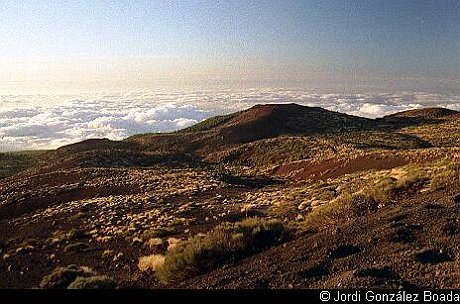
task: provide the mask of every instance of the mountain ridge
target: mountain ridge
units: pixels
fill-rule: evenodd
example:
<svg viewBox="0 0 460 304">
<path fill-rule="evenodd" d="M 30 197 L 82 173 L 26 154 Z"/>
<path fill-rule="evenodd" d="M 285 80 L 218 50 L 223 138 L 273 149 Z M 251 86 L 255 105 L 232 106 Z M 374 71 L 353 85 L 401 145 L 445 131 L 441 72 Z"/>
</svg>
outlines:
<svg viewBox="0 0 460 304">
<path fill-rule="evenodd" d="M 69 168 L 80 164 L 84 166 L 98 164 L 110 165 L 110 158 L 115 163 L 122 166 L 145 166 L 165 162 L 177 163 L 181 159 L 202 162 L 220 162 L 222 158 L 228 159 L 225 154 L 236 148 L 266 140 L 272 139 L 278 142 L 283 141 L 282 137 L 314 138 L 320 136 L 337 136 L 341 134 L 363 134 L 369 132 L 391 133 L 395 137 L 401 137 L 397 130 L 409 125 L 438 123 L 445 116 L 441 117 L 430 115 L 426 118 L 420 118 L 406 117 L 403 111 L 400 118 L 397 114 L 376 119 L 364 118 L 327 110 L 319 107 L 309 107 L 292 103 L 290 104 L 259 104 L 248 109 L 227 115 L 212 117 L 185 129 L 169 133 L 157 133 L 136 135 L 120 141 L 114 141 L 107 139 L 91 139 L 65 146 L 49 152 L 44 156 L 51 160 L 62 159 L 55 166 Z M 248 157 L 252 158 L 254 153 L 258 154 L 266 152 L 246 152 L 240 151 L 236 157 L 242 161 Z M 429 113 L 445 110 L 429 108 Z"/>
</svg>

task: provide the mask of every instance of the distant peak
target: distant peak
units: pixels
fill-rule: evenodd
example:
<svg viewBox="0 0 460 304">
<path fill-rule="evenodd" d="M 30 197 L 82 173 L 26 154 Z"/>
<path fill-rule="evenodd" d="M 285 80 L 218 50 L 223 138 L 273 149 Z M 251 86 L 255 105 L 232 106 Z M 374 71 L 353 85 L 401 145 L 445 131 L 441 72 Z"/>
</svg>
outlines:
<svg viewBox="0 0 460 304">
<path fill-rule="evenodd" d="M 393 118 L 438 118 L 456 115 L 460 113 L 460 112 L 453 110 L 447 109 L 445 108 L 434 107 L 430 108 L 426 108 L 409 110 L 400 112 L 386 116 L 384 117 Z"/>
<path fill-rule="evenodd" d="M 268 103 L 266 104 L 258 104 L 254 105 L 251 109 L 265 108 L 275 109 L 273 108 L 308 108 L 308 107 L 300 105 L 296 103 Z"/>
<path fill-rule="evenodd" d="M 247 110 L 248 111 L 265 111 L 286 110 L 302 110 L 304 111 L 310 109 L 318 109 L 320 108 L 300 105 L 296 103 L 268 103 L 266 104 L 257 104 Z"/>
</svg>

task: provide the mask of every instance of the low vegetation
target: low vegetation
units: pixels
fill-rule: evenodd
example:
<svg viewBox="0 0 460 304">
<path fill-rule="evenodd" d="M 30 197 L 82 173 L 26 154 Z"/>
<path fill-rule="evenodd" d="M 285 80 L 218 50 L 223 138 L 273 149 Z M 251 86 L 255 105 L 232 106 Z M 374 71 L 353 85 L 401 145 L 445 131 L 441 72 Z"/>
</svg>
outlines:
<svg viewBox="0 0 460 304">
<path fill-rule="evenodd" d="M 405 169 L 405 173 L 397 178 L 387 176 L 367 183 L 361 188 L 355 192 L 344 192 L 334 199 L 312 210 L 308 215 L 306 219 L 306 224 L 316 226 L 329 226 L 343 220 L 349 220 L 375 211 L 391 202 L 395 197 L 412 192 L 426 184 L 430 179 L 428 173 L 420 167 L 414 166 L 410 166 Z"/>
<path fill-rule="evenodd" d="M 87 267 L 80 267 L 76 265 L 70 265 L 66 267 L 57 267 L 48 275 L 43 278 L 40 284 L 40 288 L 47 289 L 113 289 L 117 287 L 117 282 L 109 277 L 96 275 L 94 271 Z"/>
<path fill-rule="evenodd" d="M 433 174 L 431 181 L 430 187 L 434 190 L 438 190 L 443 189 L 451 185 L 460 181 L 460 163 L 448 163 L 446 164 L 440 164 Z"/>
<path fill-rule="evenodd" d="M 92 271 L 89 268 L 79 267 L 75 265 L 70 265 L 66 267 L 57 267 L 52 273 L 48 275 L 43 278 L 40 284 L 40 288 L 53 289 L 61 289 L 66 288 L 79 277 L 89 277 L 93 275 Z"/>
<path fill-rule="evenodd" d="M 106 276 L 93 276 L 91 277 L 77 277 L 68 287 L 68 289 L 113 289 L 117 287 L 117 282 L 114 280 Z"/>
<path fill-rule="evenodd" d="M 156 270 L 160 266 L 164 264 L 165 258 L 163 255 L 155 254 L 154 255 L 144 256 L 139 258 L 138 268 L 142 271 L 152 270 Z"/>
<path fill-rule="evenodd" d="M 33 166 L 37 164 L 40 156 L 47 151 L 25 151 L 23 152 L 18 152 L 0 153 L 0 179 L 13 175 Z"/>
<path fill-rule="evenodd" d="M 206 131 L 223 124 L 238 116 L 239 113 L 233 113 L 233 114 L 218 116 L 212 117 L 192 126 L 189 127 L 179 131 L 178 132 L 184 133 L 191 132 L 195 132 Z"/>
<path fill-rule="evenodd" d="M 145 239 L 160 238 L 172 235 L 176 233 L 175 229 L 172 227 L 160 227 L 158 228 L 152 229 L 145 231 L 142 235 L 143 238 Z"/>
<path fill-rule="evenodd" d="M 286 231 L 282 223 L 275 220 L 248 219 L 241 222 L 221 224 L 208 233 L 203 236 L 196 236 L 184 242 L 180 243 L 171 250 L 167 252 L 163 263 L 159 265 L 155 268 L 158 279 L 163 282 L 179 281 L 197 275 L 202 274 L 228 263 L 238 260 L 265 249 L 281 242 L 286 236 Z"/>
</svg>

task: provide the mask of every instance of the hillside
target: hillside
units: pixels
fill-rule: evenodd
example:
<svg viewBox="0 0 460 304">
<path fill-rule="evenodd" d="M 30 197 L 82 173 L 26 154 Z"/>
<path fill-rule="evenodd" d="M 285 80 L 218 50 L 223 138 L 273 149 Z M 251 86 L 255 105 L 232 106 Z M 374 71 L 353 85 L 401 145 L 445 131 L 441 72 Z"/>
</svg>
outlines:
<svg viewBox="0 0 460 304">
<path fill-rule="evenodd" d="M 453 110 L 442 108 L 422 108 L 424 109 L 419 109 L 409 110 L 401 112 L 386 116 L 388 118 L 444 118 L 457 115 L 460 113 L 458 112 Z"/>
<path fill-rule="evenodd" d="M 442 109 L 425 109 L 408 111 L 373 120 L 295 104 L 266 104 L 225 116 L 215 117 L 183 130 L 171 133 L 137 135 L 122 141 L 92 139 L 26 158 L 9 156 L 3 160 L 11 169 L 0 182 L 0 288 L 61 288 L 97 283 L 106 286 L 154 288 L 263 288 L 442 287 L 459 288 L 457 264 L 460 256 L 458 209 L 460 202 L 460 117 L 458 112 Z"/>
<path fill-rule="evenodd" d="M 108 166 L 147 166 L 168 160 L 175 163 L 189 164 L 190 161 L 203 160 L 207 163 L 224 162 L 230 157 L 232 161 L 247 162 L 246 157 L 266 159 L 266 151 L 254 151 L 253 145 L 258 143 L 262 145 L 264 140 L 274 141 L 281 146 L 287 137 L 301 140 L 293 144 L 303 151 L 311 151 L 313 147 L 305 147 L 304 139 L 332 141 L 328 146 L 339 146 L 349 138 L 354 144 L 359 141 L 373 146 L 420 147 L 428 144 L 416 138 L 401 134 L 400 129 L 411 125 L 437 123 L 430 118 L 426 120 L 406 121 L 392 117 L 379 120 L 372 120 L 321 109 L 291 104 L 269 104 L 265 105 L 257 105 L 247 110 L 224 116 L 214 117 L 178 132 L 162 134 L 149 134 L 134 136 L 120 142 L 113 142 L 106 139 L 100 140 L 90 140 L 64 147 L 49 153 L 49 160 L 61 159 L 58 166 L 69 167 L 92 165 L 99 162 Z M 339 137 L 340 143 L 334 140 Z M 273 164 L 267 162 L 266 167 Z M 259 167 L 265 164 L 257 163 Z"/>
</svg>

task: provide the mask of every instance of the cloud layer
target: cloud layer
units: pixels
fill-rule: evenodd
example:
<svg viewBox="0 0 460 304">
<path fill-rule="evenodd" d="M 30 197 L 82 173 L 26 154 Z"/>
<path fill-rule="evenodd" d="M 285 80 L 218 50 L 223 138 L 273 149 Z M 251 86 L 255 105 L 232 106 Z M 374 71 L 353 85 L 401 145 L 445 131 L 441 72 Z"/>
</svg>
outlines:
<svg viewBox="0 0 460 304">
<path fill-rule="evenodd" d="M 293 102 L 309 106 L 319 106 L 327 109 L 360 116 L 374 118 L 409 109 L 437 106 L 460 110 L 460 96 L 417 93 L 377 94 L 355 94 L 351 95 L 317 93 L 305 90 L 275 89 L 248 89 L 229 91 L 148 91 L 125 94 L 91 94 L 78 96 L 24 95 L 0 95 L 0 151 L 53 148 L 91 138 L 108 138 L 116 140 L 122 139 L 134 134 L 150 132 L 163 132 L 176 130 L 189 126 L 214 115 L 230 113 L 260 103 L 280 103 Z"/>
</svg>

